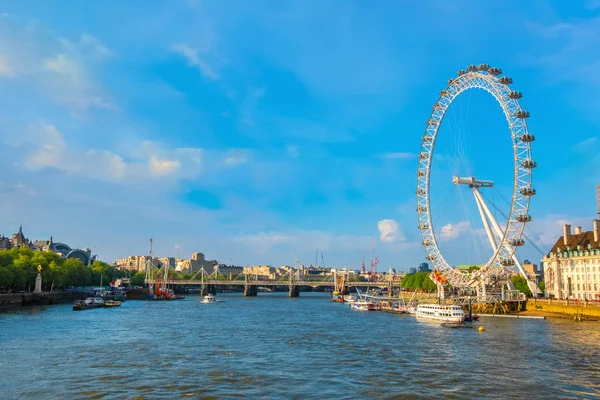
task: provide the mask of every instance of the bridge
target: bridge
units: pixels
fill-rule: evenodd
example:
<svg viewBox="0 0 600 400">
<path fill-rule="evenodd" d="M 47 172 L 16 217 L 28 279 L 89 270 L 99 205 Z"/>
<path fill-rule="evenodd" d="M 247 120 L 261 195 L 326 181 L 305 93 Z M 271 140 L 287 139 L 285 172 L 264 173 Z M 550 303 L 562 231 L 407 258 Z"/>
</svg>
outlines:
<svg viewBox="0 0 600 400">
<path fill-rule="evenodd" d="M 203 269 L 192 277 L 196 279 L 172 280 L 167 281 L 169 285 L 190 286 L 201 286 L 201 294 L 215 293 L 217 287 L 244 286 L 244 296 L 256 296 L 258 291 L 258 287 L 289 287 L 289 297 L 299 297 L 299 287 L 326 288 L 332 288 L 334 293 L 345 294 L 349 294 L 350 288 L 378 288 L 382 289 L 386 288 L 391 291 L 397 290 L 401 290 L 401 280 L 356 281 L 348 279 L 350 274 L 342 271 L 334 272 L 332 275 L 321 280 L 308 280 L 300 276 L 297 271 L 291 271 L 277 280 L 260 279 L 255 275 L 241 274 L 229 279 L 217 279 L 216 273 L 208 274 Z M 147 279 L 146 284 L 153 286 L 161 283 L 163 281 L 160 279 Z"/>
</svg>

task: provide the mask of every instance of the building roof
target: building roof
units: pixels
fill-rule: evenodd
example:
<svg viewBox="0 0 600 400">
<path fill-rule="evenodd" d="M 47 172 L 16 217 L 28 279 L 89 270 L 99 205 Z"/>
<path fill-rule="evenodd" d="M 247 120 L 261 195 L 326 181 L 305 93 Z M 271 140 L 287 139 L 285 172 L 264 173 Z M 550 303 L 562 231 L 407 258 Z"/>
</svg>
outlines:
<svg viewBox="0 0 600 400">
<path fill-rule="evenodd" d="M 567 245 L 564 244 L 564 235 L 560 236 L 550 251 L 552 253 L 557 253 L 559 247 L 563 252 L 568 245 L 572 250 L 577 249 L 577 246 L 581 246 L 582 249 L 587 250 L 588 244 L 592 244 L 594 249 L 600 247 L 600 242 L 594 242 L 594 231 L 588 231 L 577 234 L 571 234 L 567 242 Z"/>
</svg>

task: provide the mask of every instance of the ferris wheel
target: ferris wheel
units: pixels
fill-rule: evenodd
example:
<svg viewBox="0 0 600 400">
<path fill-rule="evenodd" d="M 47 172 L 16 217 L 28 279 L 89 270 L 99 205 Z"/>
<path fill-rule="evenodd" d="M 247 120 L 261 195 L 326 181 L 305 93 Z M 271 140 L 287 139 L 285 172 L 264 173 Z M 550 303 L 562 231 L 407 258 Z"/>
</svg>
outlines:
<svg viewBox="0 0 600 400">
<path fill-rule="evenodd" d="M 501 69 L 484 64 L 468 66 L 467 70 L 459 70 L 456 78 L 448 79 L 448 86 L 442 90 L 427 122 L 419 157 L 417 176 L 417 209 L 422 242 L 433 270 L 432 277 L 438 284 L 448 283 L 457 288 L 470 288 L 493 283 L 500 284 L 505 283 L 516 269 L 527 280 L 532 293 L 537 293 L 536 285 L 528 276 L 515 254 L 516 248 L 525 245 L 522 235 L 526 224 L 532 220 L 529 214 L 530 198 L 537 193 L 532 186 L 532 171 L 537 165 L 532 156 L 531 145 L 535 138 L 528 130 L 526 121 L 530 114 L 521 108 L 519 101 L 522 97 L 522 93 L 508 88 L 513 82 L 509 76 L 502 76 Z M 470 274 L 466 274 L 455 269 L 446 262 L 438 246 L 432 220 L 430 198 L 430 177 L 434 151 L 438 131 L 448 108 L 457 97 L 469 89 L 482 89 L 494 97 L 499 104 L 507 120 L 513 148 L 514 168 L 512 194 L 505 224 L 501 226 L 491 212 L 480 191 L 494 186 L 494 182 L 470 177 L 453 176 L 454 185 L 468 185 L 472 190 L 492 251 L 491 257 L 481 269 Z"/>
</svg>

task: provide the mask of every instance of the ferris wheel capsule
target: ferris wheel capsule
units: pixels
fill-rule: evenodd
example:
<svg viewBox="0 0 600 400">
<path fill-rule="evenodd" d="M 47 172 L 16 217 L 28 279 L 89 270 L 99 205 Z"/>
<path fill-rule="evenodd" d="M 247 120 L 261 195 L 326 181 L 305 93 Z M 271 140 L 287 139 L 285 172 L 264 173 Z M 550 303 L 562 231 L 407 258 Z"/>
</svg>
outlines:
<svg viewBox="0 0 600 400">
<path fill-rule="evenodd" d="M 496 67 L 492 67 L 488 69 L 488 73 L 491 75 L 496 76 L 502 74 L 502 70 L 500 68 Z"/>
<path fill-rule="evenodd" d="M 535 141 L 535 136 L 531 134 L 527 133 L 525 133 L 520 136 L 520 140 L 523 142 L 531 142 Z"/>
<path fill-rule="evenodd" d="M 522 98 L 522 93 L 518 91 L 510 91 L 508 94 L 508 96 L 510 99 L 517 100 L 521 98 Z"/>
</svg>

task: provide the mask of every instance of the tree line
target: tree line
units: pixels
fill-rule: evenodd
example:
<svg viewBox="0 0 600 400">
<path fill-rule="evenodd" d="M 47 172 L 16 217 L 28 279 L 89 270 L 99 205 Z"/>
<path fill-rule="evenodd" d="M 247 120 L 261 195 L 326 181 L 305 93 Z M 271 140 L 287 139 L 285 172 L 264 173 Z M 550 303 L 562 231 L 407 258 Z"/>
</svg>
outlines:
<svg viewBox="0 0 600 400">
<path fill-rule="evenodd" d="M 408 290 L 422 290 L 430 292 L 437 290 L 437 285 L 429 278 L 430 272 L 417 272 L 404 275 L 401 284 L 402 288 Z"/>
<path fill-rule="evenodd" d="M 401 283 L 402 289 L 413 290 L 422 290 L 432 292 L 437 290 L 437 286 L 429 277 L 430 272 L 418 272 L 416 273 L 406 274 Z M 532 296 L 531 290 L 528 287 L 526 279 L 520 275 L 512 275 L 511 280 L 515 288 L 528 296 Z M 538 286 L 543 293 L 545 290 L 545 285 L 543 281 L 538 283 Z M 468 272 L 472 272 L 471 268 Z M 473 270 L 478 268 L 477 266 Z"/>
<path fill-rule="evenodd" d="M 55 290 L 62 290 L 68 286 L 91 286 L 108 285 L 112 280 L 124 276 L 125 272 L 118 270 L 113 266 L 101 261 L 95 261 L 89 266 L 84 265 L 80 259 L 74 258 L 66 259 L 52 252 L 36 251 L 24 247 L 7 250 L 0 250 L 0 290 L 16 292 L 23 291 L 31 291 L 34 287 L 38 272 L 37 267 L 41 265 L 42 290 L 46 291 Z"/>
</svg>

